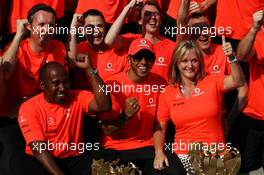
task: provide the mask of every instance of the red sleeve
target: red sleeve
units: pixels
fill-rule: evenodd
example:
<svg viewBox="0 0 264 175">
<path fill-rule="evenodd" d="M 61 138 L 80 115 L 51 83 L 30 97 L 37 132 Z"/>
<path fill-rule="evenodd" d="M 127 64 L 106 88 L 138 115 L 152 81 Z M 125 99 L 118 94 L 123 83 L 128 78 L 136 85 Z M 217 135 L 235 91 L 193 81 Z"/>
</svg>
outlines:
<svg viewBox="0 0 264 175">
<path fill-rule="evenodd" d="M 223 92 L 224 90 L 224 80 L 226 76 L 227 75 L 221 74 L 211 74 L 207 76 L 212 76 L 214 79 L 216 83 L 217 89 L 219 89 L 220 92 Z"/>
<path fill-rule="evenodd" d="M 168 92 L 167 91 L 168 87 L 167 89 L 166 87 L 165 92 L 161 93 L 160 92 L 158 107 L 157 113 L 157 117 L 158 121 L 162 122 L 166 122 L 170 120 L 170 112 L 169 105 L 166 98 Z"/>
<path fill-rule="evenodd" d="M 263 43 L 264 37 L 264 32 L 260 33 L 260 31 L 257 35 L 254 45 L 255 50 L 256 52 L 256 56 L 259 63 L 260 61 L 260 64 L 263 64 L 264 62 L 264 41 Z"/>
<path fill-rule="evenodd" d="M 103 113 L 100 115 L 100 119 L 102 120 L 106 120 L 118 118 L 120 113 L 122 112 L 122 110 L 125 106 L 125 98 L 123 93 L 119 91 L 120 92 L 115 92 L 111 91 L 110 93 L 111 93 L 112 106 L 112 110 L 108 112 Z M 105 82 L 106 86 L 109 86 L 114 87 L 114 85 L 113 84 L 117 82 L 118 83 L 115 79 L 116 79 L 115 75 L 114 77 L 111 77 Z M 109 88 L 105 88 L 107 89 Z"/>
<path fill-rule="evenodd" d="M 90 102 L 94 99 L 94 94 L 92 92 L 83 90 L 84 91 L 79 91 L 78 97 L 78 101 L 79 99 L 82 106 L 84 112 L 87 113 L 89 112 L 89 106 Z"/>
<path fill-rule="evenodd" d="M 114 96 L 112 95 L 111 94 L 112 102 L 112 110 L 108 112 L 105 112 L 100 115 L 100 119 L 102 120 L 106 120 L 115 119 L 119 117 L 119 115 L 122 111 L 122 109 L 119 104 L 116 100 Z"/>
<path fill-rule="evenodd" d="M 122 49 L 126 51 L 128 51 L 129 47 L 133 40 L 134 40 L 140 37 L 142 35 L 138 34 L 135 34 L 129 33 L 127 34 L 121 35 L 122 39 Z"/>
<path fill-rule="evenodd" d="M 29 102 L 26 102 L 22 104 L 19 111 L 18 121 L 23 135 L 26 141 L 27 146 L 30 142 L 37 141 L 46 141 L 45 132 L 43 127 L 45 123 L 41 122 L 41 114 L 37 107 L 34 107 L 34 104 L 33 104 Z"/>
</svg>

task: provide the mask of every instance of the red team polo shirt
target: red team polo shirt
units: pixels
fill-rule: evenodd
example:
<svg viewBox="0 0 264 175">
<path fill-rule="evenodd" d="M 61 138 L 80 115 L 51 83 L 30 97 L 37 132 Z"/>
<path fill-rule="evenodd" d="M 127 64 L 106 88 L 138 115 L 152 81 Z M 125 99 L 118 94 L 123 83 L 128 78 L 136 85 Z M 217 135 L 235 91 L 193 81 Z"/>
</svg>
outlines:
<svg viewBox="0 0 264 175">
<path fill-rule="evenodd" d="M 80 53 L 87 54 L 91 57 L 91 59 L 93 67 L 97 68 L 99 74 L 103 81 L 107 80 L 107 79 L 113 75 L 121 72 L 127 70 L 128 66 L 129 67 L 127 55 L 127 52 L 121 49 L 120 50 L 112 49 L 105 50 L 104 52 L 100 53 L 101 52 L 96 52 L 90 47 L 89 46 L 87 42 L 81 42 L 81 43 L 77 45 L 77 53 L 80 54 Z M 76 88 L 87 89 L 91 88 L 90 87 L 89 81 L 88 81 L 86 76 L 82 76 L 86 74 L 85 73 L 84 71 L 80 69 L 76 69 L 74 72 L 75 81 L 74 83 Z"/>
<path fill-rule="evenodd" d="M 29 143 L 36 141 L 49 141 L 49 143 L 53 144 L 54 148 L 55 149 L 49 150 L 54 157 L 65 158 L 65 157 L 74 156 L 79 154 L 79 150 L 76 148 L 78 144 L 83 142 L 83 114 L 88 112 L 88 106 L 90 102 L 94 97 L 92 93 L 87 91 L 69 91 L 67 102 L 63 105 L 56 104 L 47 102 L 44 96 L 44 92 L 32 98 L 21 105 L 18 119 L 21 130 L 26 141 L 26 153 L 32 155 L 32 152 L 30 148 Z M 64 147 L 58 145 L 63 144 L 69 145 Z M 74 146 L 70 147 L 71 145 L 75 145 L 75 149 Z"/>
<path fill-rule="evenodd" d="M 101 53 L 100 52 L 96 52 L 90 47 L 89 46 L 87 42 L 81 42 L 77 47 L 77 53 L 81 53 L 88 54 L 91 56 L 93 66 L 97 68 L 99 72 L 100 77 L 104 80 L 108 79 L 111 76 L 127 69 L 128 65 L 128 63 L 127 52 L 123 51 L 122 49 L 118 50 L 114 49 L 109 49 Z"/>
<path fill-rule="evenodd" d="M 63 66 L 65 63 L 66 51 L 64 45 L 60 42 L 52 39 L 46 51 L 39 53 L 34 53 L 30 47 L 29 40 L 23 40 L 20 44 L 18 49 L 17 56 L 17 60 L 15 68 L 10 80 L 6 81 L 7 89 L 8 89 L 2 104 L 0 104 L 1 108 L 0 109 L 0 116 L 9 116 L 10 109 L 14 107 L 22 98 L 26 97 L 30 97 L 35 94 L 40 92 L 39 79 L 39 71 L 42 65 L 48 62 L 55 61 L 61 63 Z"/>
<path fill-rule="evenodd" d="M 166 82 L 163 78 L 158 75 L 152 73 L 148 76 L 147 80 L 143 83 L 136 83 L 131 81 L 128 77 L 126 72 L 122 72 L 122 73 L 115 75 L 105 83 L 114 87 L 114 85 L 123 85 L 123 90 L 118 91 L 116 86 L 116 91 L 112 93 L 112 111 L 107 113 L 102 114 L 101 119 L 110 119 L 115 117 L 119 117 L 119 115 L 124 108 L 125 110 L 125 99 L 129 97 L 136 97 L 140 105 L 140 109 L 138 113 L 127 121 L 123 126 L 119 134 L 117 134 L 113 137 L 108 136 L 104 136 L 102 142 L 105 148 L 110 148 L 120 150 L 134 149 L 153 145 L 152 137 L 153 133 L 155 119 L 158 102 L 159 91 L 161 92 L 165 90 Z M 131 88 L 138 89 L 133 91 Z M 127 88 L 124 87 L 127 86 Z"/>
<path fill-rule="evenodd" d="M 166 122 L 171 119 L 175 126 L 176 133 L 174 143 L 174 149 L 177 154 L 188 154 L 188 149 L 183 146 L 189 143 L 196 142 L 201 142 L 209 144 L 214 143 L 224 143 L 224 138 L 222 126 L 221 105 L 221 100 L 223 97 L 223 88 L 225 75 L 221 74 L 209 74 L 202 80 L 196 85 L 196 87 L 192 93 L 192 95 L 189 99 L 184 98 L 179 87 L 171 85 L 167 86 L 165 92 L 160 95 L 157 117 L 160 122 Z M 182 146 L 180 150 L 180 145 Z"/>
<path fill-rule="evenodd" d="M 227 61 L 227 57 L 225 56 L 221 45 L 219 45 L 213 44 L 212 49 L 212 53 L 208 55 L 204 56 L 204 62 L 205 66 L 204 66 L 207 73 L 212 73 L 216 74 L 221 73 L 226 75 L 230 75 L 231 74 L 231 70 L 230 65 Z"/>
<path fill-rule="evenodd" d="M 256 52 L 256 55 L 252 58 L 250 59 L 249 64 L 250 76 L 249 87 L 248 104 L 244 111 L 246 114 L 256 119 L 260 120 L 264 120 L 264 106 L 263 102 L 264 96 L 263 90 L 264 90 L 264 42 L 264 32 L 261 31 L 257 33 L 256 39 L 254 44 L 254 48 Z"/>
<path fill-rule="evenodd" d="M 104 16 L 107 24 L 108 23 L 113 23 L 120 14 L 125 6 L 127 5 L 129 1 L 127 0 L 100 0 L 100 2 L 99 2 L 95 0 L 79 0 L 78 3 L 77 8 L 75 13 L 79 14 L 83 14 L 86 11 L 90 9 L 96 9 L 100 11 Z"/>
<path fill-rule="evenodd" d="M 264 10 L 264 0 L 217 0 L 217 8 L 216 12 L 217 12 L 215 24 L 216 27 L 225 27 L 223 28 L 231 27 L 231 29 L 232 33 L 230 35 L 226 35 L 227 37 L 240 40 L 244 37 L 252 25 L 252 16 L 256 11 L 260 10 Z"/>
</svg>

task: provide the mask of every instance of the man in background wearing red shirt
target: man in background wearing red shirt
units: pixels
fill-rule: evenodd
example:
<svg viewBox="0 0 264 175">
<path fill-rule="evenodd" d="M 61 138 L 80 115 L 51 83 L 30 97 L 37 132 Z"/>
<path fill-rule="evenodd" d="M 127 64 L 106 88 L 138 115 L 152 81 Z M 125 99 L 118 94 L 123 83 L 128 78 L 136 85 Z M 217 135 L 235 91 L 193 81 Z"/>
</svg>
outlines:
<svg viewBox="0 0 264 175">
<path fill-rule="evenodd" d="M 242 147 L 244 148 L 244 152 L 242 152 L 242 162 L 247 171 L 251 171 L 260 168 L 261 166 L 264 167 L 264 156 L 263 152 L 264 144 L 264 102 L 263 104 L 264 95 L 263 91 L 264 87 L 264 30 L 264 10 L 259 10 L 261 11 L 256 11 L 253 15 L 253 23 L 251 27 L 245 37 L 239 42 L 237 54 L 240 61 L 248 62 L 249 66 L 250 77 L 249 82 L 249 88 L 248 103 L 244 111 L 244 115 L 242 119 L 242 129 L 248 131 L 247 135 L 243 135 L 243 140 Z"/>
<path fill-rule="evenodd" d="M 38 4 L 30 9 L 28 13 L 28 19 L 17 20 L 17 31 L 13 40 L 3 54 L 3 61 L 4 77 L 7 89 L 2 101 L 0 104 L 0 118 L 1 122 L 0 135 L 0 143 L 3 144 L 3 153 L 0 157 L 1 166 L 8 167 L 10 166 L 10 159 L 12 155 L 18 155 L 14 152 L 22 151 L 24 145 L 22 136 L 18 126 L 17 120 L 9 119 L 12 118 L 17 118 L 18 109 L 21 103 L 32 96 L 42 91 L 39 86 L 39 70 L 42 65 L 48 62 L 55 61 L 63 65 L 65 64 L 66 51 L 63 43 L 52 39 L 52 35 L 47 32 L 48 29 L 55 26 L 56 16 L 56 12 L 49 6 L 42 4 Z M 23 36 L 29 31 L 30 37 L 23 40 Z M 18 169 L 14 167 L 13 169 Z"/>
</svg>

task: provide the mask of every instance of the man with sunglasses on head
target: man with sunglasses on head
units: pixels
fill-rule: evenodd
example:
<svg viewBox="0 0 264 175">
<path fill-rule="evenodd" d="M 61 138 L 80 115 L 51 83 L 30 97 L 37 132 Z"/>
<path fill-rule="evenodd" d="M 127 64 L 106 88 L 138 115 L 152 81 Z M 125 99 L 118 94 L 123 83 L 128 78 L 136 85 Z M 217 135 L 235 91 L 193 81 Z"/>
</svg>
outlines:
<svg viewBox="0 0 264 175">
<path fill-rule="evenodd" d="M 181 175 L 186 174 L 177 155 L 167 152 L 168 160 L 166 169 L 160 170 L 155 170 L 153 164 L 155 153 L 152 137 L 155 131 L 160 128 L 156 125 L 156 114 L 159 94 L 163 92 L 166 84 L 165 79 L 158 75 L 150 72 L 155 60 L 155 55 L 153 51 L 153 47 L 150 41 L 144 38 L 140 38 L 133 41 L 129 48 L 128 57 L 130 65 L 130 69 L 128 71 L 117 74 L 106 81 L 106 90 L 112 90 L 112 112 L 103 113 L 100 117 L 102 122 L 101 123 L 104 134 L 102 141 L 104 148 L 111 153 L 113 157 L 117 157 L 121 159 L 121 163 L 127 164 L 127 162 L 132 162 L 142 170 L 144 174 L 151 175 L 160 175 L 164 174 L 171 175 Z"/>
<path fill-rule="evenodd" d="M 142 27 L 142 34 L 133 34 L 129 33 L 124 35 L 119 35 L 120 31 L 125 20 L 131 11 L 135 8 L 137 4 L 141 4 L 143 0 L 131 0 L 129 4 L 124 8 L 122 12 L 113 24 L 107 34 L 105 38 L 105 43 L 109 46 L 118 49 L 124 49 L 128 50 L 129 45 L 133 39 L 142 37 L 150 40 L 153 45 L 156 58 L 155 62 L 151 71 L 156 73 L 160 75 L 167 80 L 167 74 L 169 65 L 175 45 L 174 42 L 161 36 L 160 33 L 160 27 L 162 19 L 161 9 L 157 1 L 153 0 L 148 0 L 143 3 L 142 9 L 139 13 L 140 18 L 138 22 Z"/>
<path fill-rule="evenodd" d="M 106 34 L 106 26 L 105 19 L 102 13 L 95 9 L 90 9 L 83 14 L 84 15 L 79 15 L 75 14 L 72 21 L 71 28 L 75 28 L 77 29 L 83 28 L 83 33 L 79 33 L 79 35 L 84 37 L 85 41 L 77 43 L 77 37 L 76 33 L 71 33 L 69 44 L 69 50 L 68 54 L 70 59 L 74 61 L 75 57 L 79 54 L 89 54 L 91 56 L 93 65 L 98 71 L 103 80 L 105 80 L 109 77 L 117 73 L 124 71 L 127 67 L 126 51 L 113 49 L 109 47 L 104 43 L 104 39 Z M 86 77 L 82 76 L 82 70 L 78 69 L 74 69 L 74 73 L 75 85 L 78 88 L 88 88 L 88 80 L 86 80 Z"/>
</svg>

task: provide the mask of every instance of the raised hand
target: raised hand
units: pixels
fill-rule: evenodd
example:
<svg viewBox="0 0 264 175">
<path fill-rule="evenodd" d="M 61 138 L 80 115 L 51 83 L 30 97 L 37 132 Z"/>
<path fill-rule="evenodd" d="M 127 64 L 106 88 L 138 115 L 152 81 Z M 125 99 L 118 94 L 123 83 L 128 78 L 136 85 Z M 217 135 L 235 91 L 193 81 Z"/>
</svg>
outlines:
<svg viewBox="0 0 264 175">
<path fill-rule="evenodd" d="M 193 0 L 190 4 L 190 5 L 189 9 L 190 13 L 200 13 L 201 12 L 201 8 L 199 3 L 194 1 Z"/>
<path fill-rule="evenodd" d="M 131 9 L 132 8 L 137 4 L 143 3 L 143 0 L 131 0 L 128 5 Z"/>
<path fill-rule="evenodd" d="M 226 36 L 222 35 L 222 48 L 224 52 L 225 56 L 229 57 L 229 56 L 233 55 L 233 51 L 232 46 L 230 42 L 226 42 L 225 37 Z"/>
<path fill-rule="evenodd" d="M 90 58 L 87 54 L 78 54 L 75 60 L 75 65 L 80 68 L 83 69 L 87 70 L 91 70 L 93 69 Z"/>
<path fill-rule="evenodd" d="M 17 20 L 16 21 L 16 34 L 23 35 L 27 32 L 26 25 L 28 24 L 28 20 L 26 19 L 19 19 Z"/>
<path fill-rule="evenodd" d="M 74 14 L 72 19 L 71 26 L 74 27 L 78 27 L 83 26 L 84 22 L 83 16 L 80 14 Z"/>
<path fill-rule="evenodd" d="M 138 105 L 138 100 L 134 97 L 130 97 L 126 99 L 125 112 L 127 117 L 129 118 L 133 116 L 139 111 L 140 107 L 139 103 Z"/>
<path fill-rule="evenodd" d="M 253 27 L 258 30 L 260 27 L 260 26 L 264 24 L 264 11 L 262 10 L 258 11 L 253 14 Z"/>
</svg>

